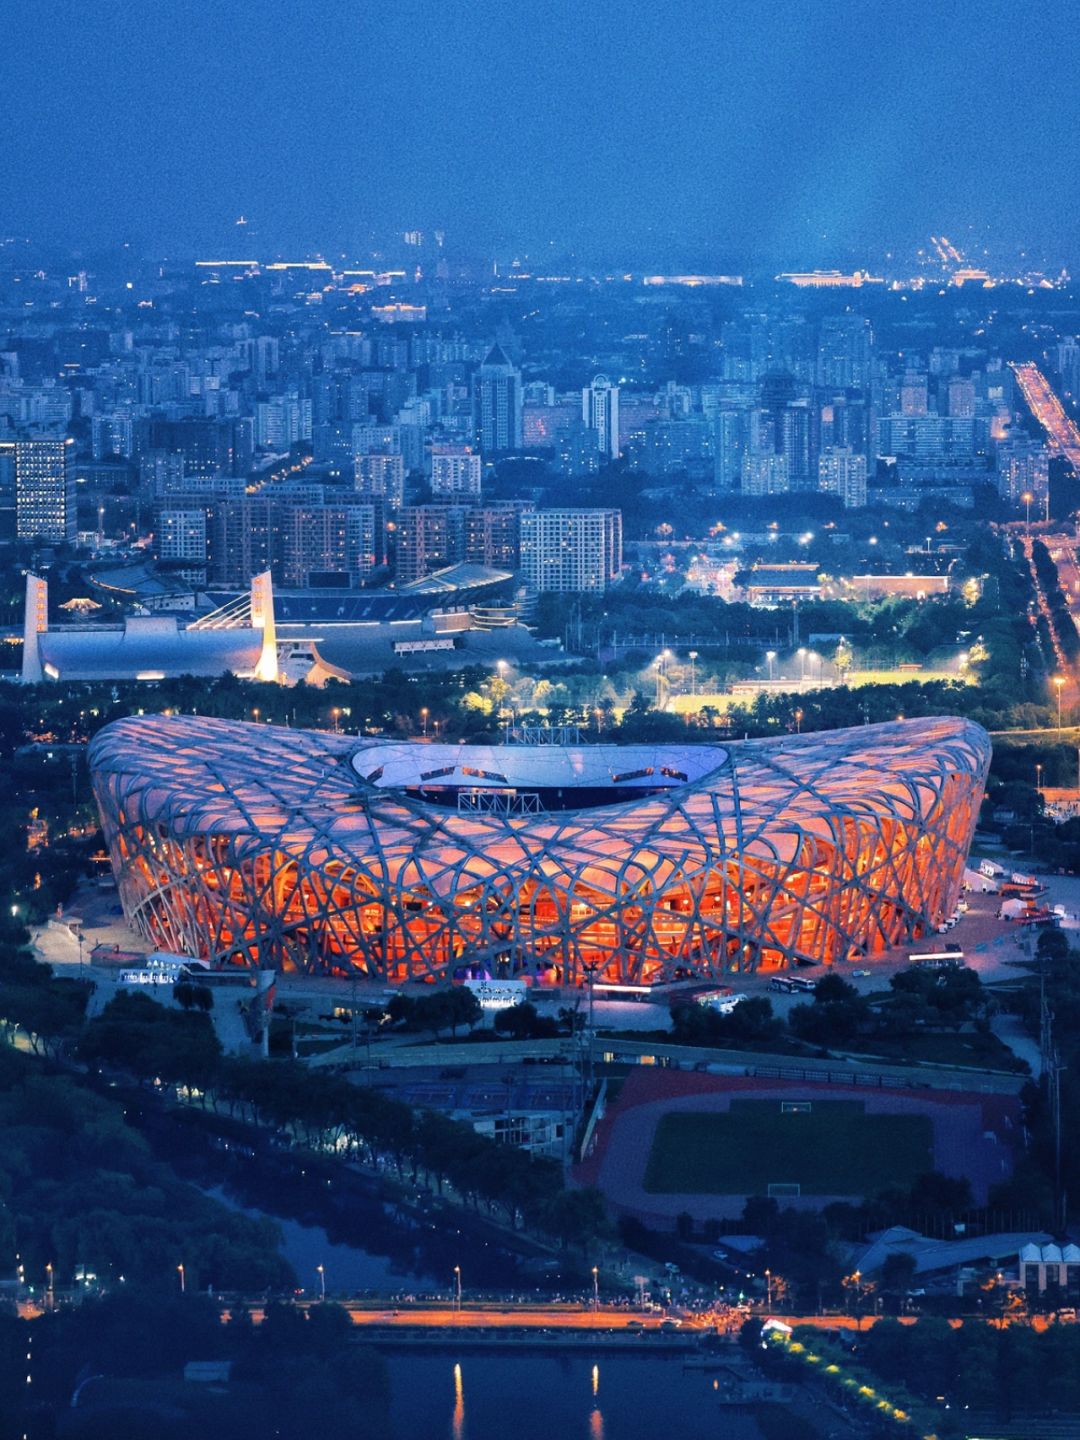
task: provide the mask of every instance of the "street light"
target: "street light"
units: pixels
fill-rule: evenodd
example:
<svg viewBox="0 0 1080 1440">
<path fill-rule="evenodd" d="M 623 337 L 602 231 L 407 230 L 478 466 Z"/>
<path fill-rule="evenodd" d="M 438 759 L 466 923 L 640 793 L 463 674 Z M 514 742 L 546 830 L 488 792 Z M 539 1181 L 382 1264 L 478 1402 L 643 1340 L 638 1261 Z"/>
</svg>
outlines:
<svg viewBox="0 0 1080 1440">
<path fill-rule="evenodd" d="M 1024 503 L 1026 508 L 1026 529 L 1030 533 L 1030 511 L 1032 502 L 1034 498 L 1032 492 L 1026 491 L 1020 497 Z"/>
<path fill-rule="evenodd" d="M 806 662 L 807 652 L 805 648 L 800 647 L 797 652 L 801 665 L 801 683 L 805 685 L 806 673 Z"/>
<path fill-rule="evenodd" d="M 54 1268 L 50 1261 L 46 1266 L 47 1276 L 47 1293 L 48 1303 L 47 1307 L 51 1312 L 54 1308 Z"/>
<path fill-rule="evenodd" d="M 1060 733 L 1062 727 L 1062 688 L 1066 682 L 1063 676 L 1055 676 L 1053 682 L 1055 686 L 1057 694 L 1057 728 Z"/>
<path fill-rule="evenodd" d="M 454 1265 L 455 1287 L 455 1302 L 456 1310 L 460 1313 L 462 1302 L 462 1288 L 461 1269 L 459 1265 Z"/>
<path fill-rule="evenodd" d="M 427 707 L 421 707 L 420 714 L 422 725 L 422 735 L 426 738 L 428 723 L 429 711 Z"/>
<path fill-rule="evenodd" d="M 771 650 L 766 652 L 766 659 L 768 667 L 768 676 L 771 683 L 774 678 L 774 664 L 776 657 L 776 652 Z"/>
<path fill-rule="evenodd" d="M 181 1294 L 186 1293 L 186 1278 L 185 1267 L 183 1263 L 181 1263 L 176 1267 L 179 1275 Z"/>
<path fill-rule="evenodd" d="M 315 1267 L 319 1276 L 320 1286 L 320 1300 L 325 1301 L 326 1297 L 325 1274 L 325 1266 L 321 1263 Z"/>
<path fill-rule="evenodd" d="M 599 1305 L 598 1282 L 598 1267 L 594 1265 L 592 1268 L 593 1288 L 593 1305 L 594 1313 L 598 1312 Z"/>
<path fill-rule="evenodd" d="M 796 724 L 796 733 L 801 735 L 801 722 L 803 718 L 803 712 L 801 708 L 797 708 L 794 713 L 794 717 Z"/>
<path fill-rule="evenodd" d="M 699 652 L 692 650 L 688 652 L 691 665 L 691 673 L 692 695 L 696 696 L 696 662 Z"/>
</svg>

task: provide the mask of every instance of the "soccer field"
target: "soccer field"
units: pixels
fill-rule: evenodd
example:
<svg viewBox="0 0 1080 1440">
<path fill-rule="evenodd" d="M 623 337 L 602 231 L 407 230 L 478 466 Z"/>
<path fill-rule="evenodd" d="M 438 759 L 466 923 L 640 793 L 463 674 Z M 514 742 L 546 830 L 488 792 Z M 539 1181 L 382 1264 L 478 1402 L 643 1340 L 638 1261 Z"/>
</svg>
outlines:
<svg viewBox="0 0 1080 1440">
<path fill-rule="evenodd" d="M 727 1113 L 675 1112 L 664 1115 L 658 1124 L 646 1170 L 644 1189 L 653 1194 L 769 1194 L 769 1187 L 797 1187 L 786 1194 L 864 1196 L 894 1185 L 909 1186 L 917 1176 L 933 1169 L 933 1133 L 930 1118 L 919 1115 L 866 1114 L 862 1102 L 846 1100 L 799 1102 L 800 1110 L 781 1100 L 735 1100 Z"/>
</svg>

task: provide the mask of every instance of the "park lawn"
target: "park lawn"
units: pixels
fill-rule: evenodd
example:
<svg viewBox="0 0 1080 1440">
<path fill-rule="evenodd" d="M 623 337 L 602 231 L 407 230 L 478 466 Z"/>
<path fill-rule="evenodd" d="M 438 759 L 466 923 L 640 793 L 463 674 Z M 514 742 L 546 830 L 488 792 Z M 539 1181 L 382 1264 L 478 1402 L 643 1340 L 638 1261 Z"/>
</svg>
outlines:
<svg viewBox="0 0 1080 1440">
<path fill-rule="evenodd" d="M 802 1195 L 868 1195 L 890 1186 L 909 1187 L 918 1176 L 933 1169 L 933 1131 L 928 1116 L 866 1114 L 860 1101 L 812 1101 L 811 1113 L 782 1113 L 780 1100 L 733 1101 L 728 1113 L 672 1112 L 660 1118 L 645 1172 L 644 1189 L 653 1194 L 767 1194 L 769 1185 L 799 1184 Z"/>
</svg>

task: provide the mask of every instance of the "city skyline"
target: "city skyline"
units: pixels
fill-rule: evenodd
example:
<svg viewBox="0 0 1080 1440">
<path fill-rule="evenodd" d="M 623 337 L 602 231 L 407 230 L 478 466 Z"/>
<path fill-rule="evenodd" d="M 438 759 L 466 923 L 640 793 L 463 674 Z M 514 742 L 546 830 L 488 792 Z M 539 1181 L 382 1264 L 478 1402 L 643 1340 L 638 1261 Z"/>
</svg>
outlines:
<svg viewBox="0 0 1080 1440">
<path fill-rule="evenodd" d="M 573 6 L 472 8 L 463 16 L 432 0 L 380 12 L 358 4 L 307 6 L 302 22 L 280 1 L 207 9 L 182 0 L 154 12 L 119 1 L 91 9 L 53 1 L 7 18 L 5 138 L 0 143 L 7 204 L 0 209 L 0 230 L 40 242 L 101 246 L 124 241 L 176 253 L 243 237 L 261 248 L 367 246 L 414 228 L 445 233 L 456 247 L 635 259 L 652 254 L 827 263 L 915 248 L 942 230 L 974 257 L 1032 251 L 1032 259 L 1067 262 L 1076 257 L 1069 221 L 1076 183 L 1060 164 L 1079 118 L 1071 78 L 1077 47 L 1063 5 L 1040 12 L 1038 30 L 1011 27 L 1006 83 L 994 83 L 1012 5 L 858 6 L 838 0 L 810 11 L 787 3 L 763 11 L 622 3 L 596 36 L 581 29 Z"/>
</svg>

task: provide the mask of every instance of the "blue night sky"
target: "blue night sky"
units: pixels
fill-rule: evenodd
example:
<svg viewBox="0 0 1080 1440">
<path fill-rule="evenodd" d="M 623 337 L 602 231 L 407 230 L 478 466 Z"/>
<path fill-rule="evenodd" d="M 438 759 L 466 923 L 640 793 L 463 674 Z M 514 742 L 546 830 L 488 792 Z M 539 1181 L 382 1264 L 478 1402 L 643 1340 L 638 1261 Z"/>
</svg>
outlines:
<svg viewBox="0 0 1080 1440">
<path fill-rule="evenodd" d="M 696 0 L 498 0 L 352 0 L 0 0 L 0 229 L 46 241 L 101 243 L 126 238 L 173 250 L 233 242 L 237 214 L 249 217 L 260 253 L 279 246 L 362 246 L 373 233 L 442 226 L 457 247 L 554 244 L 609 256 L 660 248 L 674 237 L 704 255 L 829 260 L 922 243 L 930 231 L 943 231 L 962 244 L 977 233 L 999 253 L 1024 244 L 1057 260 L 1074 258 L 1080 180 L 1075 151 L 1080 105 L 1080 34 L 1072 5 L 973 0 L 753 0 L 735 5 Z"/>
</svg>

